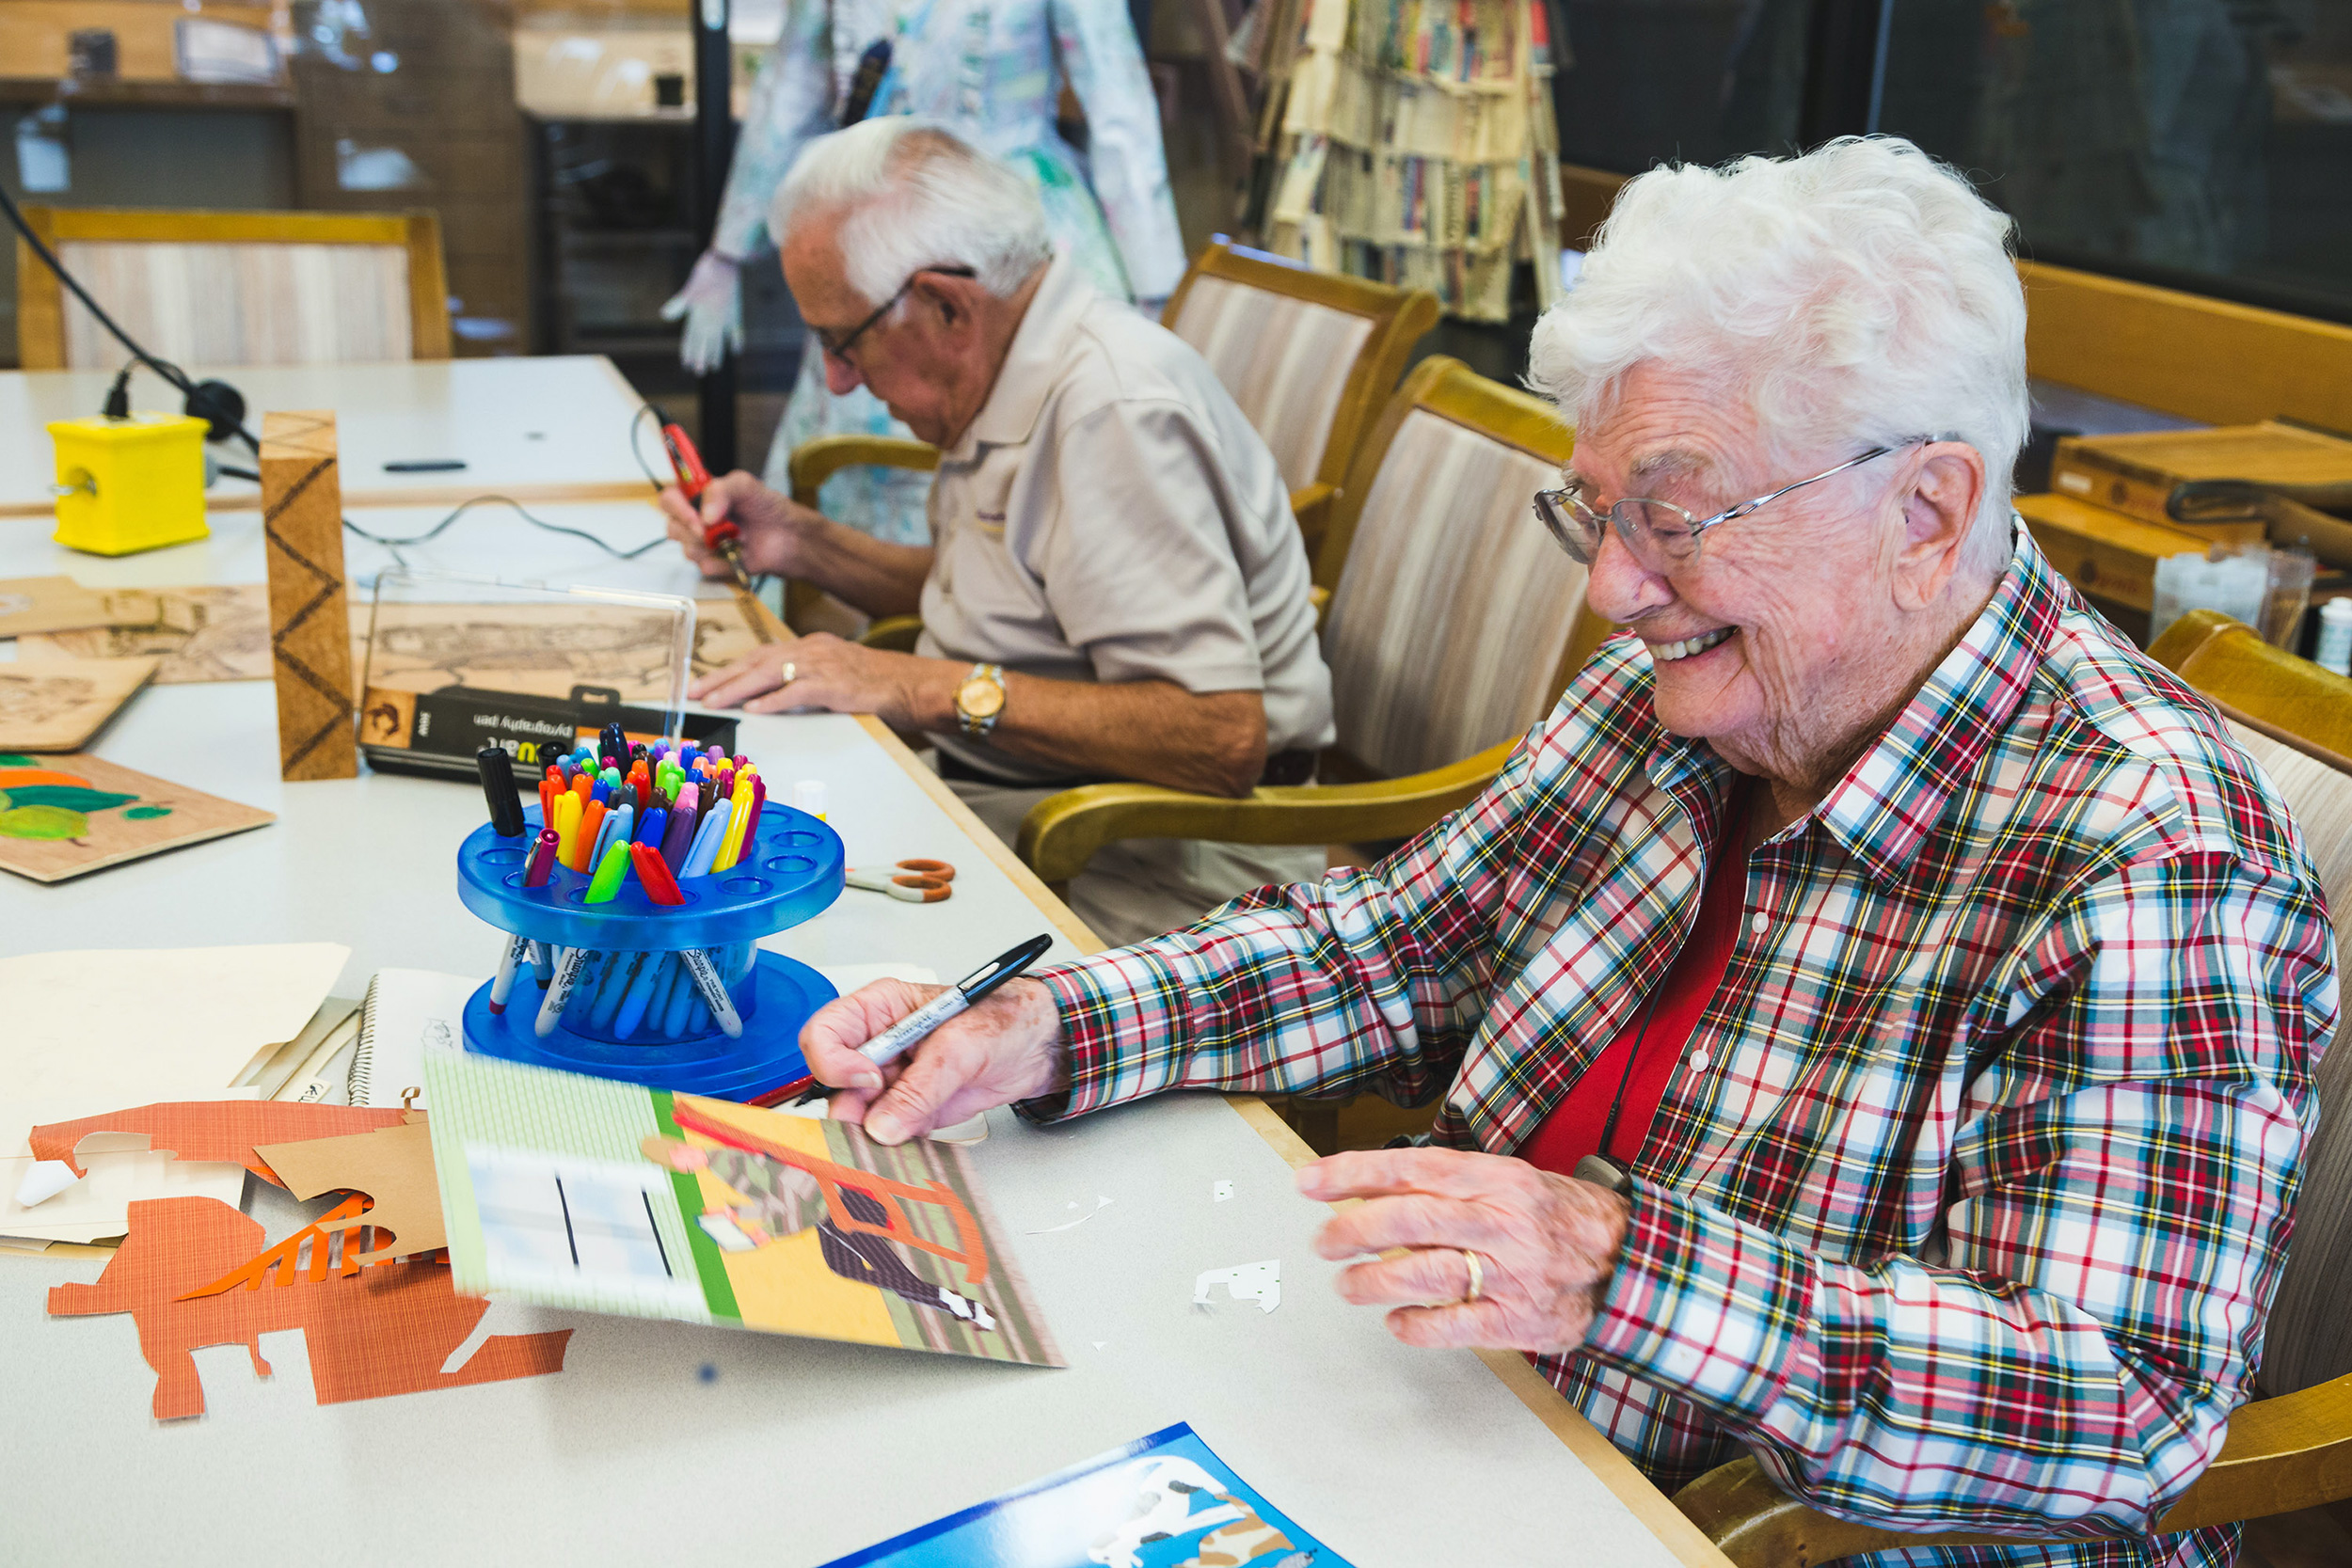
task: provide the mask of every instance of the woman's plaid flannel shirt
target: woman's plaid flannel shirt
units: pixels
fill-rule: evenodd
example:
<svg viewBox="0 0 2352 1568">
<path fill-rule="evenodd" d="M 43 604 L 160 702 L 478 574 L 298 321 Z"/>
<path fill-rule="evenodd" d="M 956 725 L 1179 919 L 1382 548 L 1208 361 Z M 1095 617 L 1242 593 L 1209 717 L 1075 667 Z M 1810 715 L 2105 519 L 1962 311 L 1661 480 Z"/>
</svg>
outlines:
<svg viewBox="0 0 2352 1568">
<path fill-rule="evenodd" d="M 1584 1346 L 1538 1367 L 1664 1489 L 1746 1451 L 1815 1507 L 1904 1527 L 2077 1537 L 2148 1529 L 2218 1449 L 2228 1414 L 2244 1398 L 2286 1246 L 2302 1148 L 2317 1116 L 2311 1076 L 2338 1015 L 2333 941 L 2316 876 L 2276 791 L 2208 707 L 2086 610 L 2024 534 L 1997 594 L 1892 724 L 1814 810 L 1751 856 L 1738 948 L 1639 1152 L 1624 1256 Z M 1438 1144 L 1507 1153 L 1532 1134 L 1668 968 L 1693 920 L 1734 774 L 1708 748 L 1659 728 L 1646 651 L 1619 639 L 1584 670 L 1480 799 L 1372 870 L 1247 895 L 1185 931 L 1041 974 L 1058 1000 L 1074 1078 L 1070 1099 L 1029 1110 L 1073 1115 L 1174 1087 L 1378 1092 L 1408 1103 L 1443 1092 Z M 1883 1562 L 2229 1564 L 2235 1527 L 2166 1538 L 1884 1557 Z"/>
</svg>

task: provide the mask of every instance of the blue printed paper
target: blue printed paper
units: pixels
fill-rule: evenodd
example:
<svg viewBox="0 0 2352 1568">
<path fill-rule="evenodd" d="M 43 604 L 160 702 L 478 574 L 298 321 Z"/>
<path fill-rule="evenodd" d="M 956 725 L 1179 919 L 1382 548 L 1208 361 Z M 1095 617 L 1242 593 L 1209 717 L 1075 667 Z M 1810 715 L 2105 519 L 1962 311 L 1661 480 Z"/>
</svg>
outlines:
<svg viewBox="0 0 2352 1568">
<path fill-rule="evenodd" d="M 1185 1424 L 1176 1424 L 1005 1496 L 838 1560 L 826 1568 L 1349 1568 L 1345 1562 L 1240 1480 Z"/>
</svg>

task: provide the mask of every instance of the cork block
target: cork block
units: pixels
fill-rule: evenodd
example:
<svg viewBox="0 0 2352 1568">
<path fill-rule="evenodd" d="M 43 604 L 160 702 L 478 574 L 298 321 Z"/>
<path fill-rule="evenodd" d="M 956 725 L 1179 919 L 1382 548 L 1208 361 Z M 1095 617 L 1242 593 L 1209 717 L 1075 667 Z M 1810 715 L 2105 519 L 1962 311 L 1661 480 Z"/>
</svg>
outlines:
<svg viewBox="0 0 2352 1568">
<path fill-rule="evenodd" d="M 272 668 L 277 698 L 281 778 L 290 781 L 353 778 L 357 771 L 347 585 L 345 580 L 335 418 L 331 411 L 265 413 L 260 455 L 271 630 Z"/>
</svg>

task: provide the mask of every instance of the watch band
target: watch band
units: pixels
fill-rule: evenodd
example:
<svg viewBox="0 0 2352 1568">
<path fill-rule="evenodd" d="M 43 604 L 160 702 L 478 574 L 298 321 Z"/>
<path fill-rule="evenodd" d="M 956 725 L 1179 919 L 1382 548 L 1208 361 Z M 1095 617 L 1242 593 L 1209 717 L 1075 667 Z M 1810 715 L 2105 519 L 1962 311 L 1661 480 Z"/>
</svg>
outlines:
<svg viewBox="0 0 2352 1568">
<path fill-rule="evenodd" d="M 992 662 L 980 662 L 975 664 L 958 689 L 955 707 L 963 734 L 977 737 L 985 736 L 993 731 L 1002 712 L 1007 692 L 1002 666 Z M 999 695 L 995 707 L 985 714 L 976 714 L 965 708 L 961 688 L 977 680 L 985 680 L 996 687 Z"/>
</svg>

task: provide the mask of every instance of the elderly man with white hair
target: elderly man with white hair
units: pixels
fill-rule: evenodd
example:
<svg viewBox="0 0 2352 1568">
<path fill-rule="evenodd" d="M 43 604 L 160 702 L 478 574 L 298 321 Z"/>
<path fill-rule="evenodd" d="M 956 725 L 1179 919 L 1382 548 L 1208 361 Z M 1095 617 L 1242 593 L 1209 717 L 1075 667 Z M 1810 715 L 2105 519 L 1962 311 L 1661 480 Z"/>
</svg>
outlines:
<svg viewBox="0 0 2352 1568">
<path fill-rule="evenodd" d="M 2332 940 L 2316 877 L 2287 811 L 2213 711 L 2089 610 L 2012 521 L 2006 481 L 2026 427 L 2022 297 L 2001 215 L 1907 142 L 1845 140 L 1797 159 L 1655 170 L 1627 185 L 1576 287 L 1538 327 L 1533 365 L 1580 431 L 1572 470 L 1536 510 L 1590 575 L 1592 606 L 1630 631 L 1604 646 L 1480 799 L 1371 870 L 1254 895 L 1185 930 L 1012 984 L 882 1071 L 850 1049 L 932 993 L 886 982 L 831 1004 L 803 1037 L 813 1069 L 876 1137 L 899 1139 L 1001 1102 L 1053 1118 L 1176 1087 L 1443 1096 L 1431 1147 L 1335 1155 L 1298 1173 L 1308 1197 L 1365 1199 L 1323 1226 L 1339 1289 L 1411 1344 L 1520 1349 L 1659 1484 L 1671 1489 L 1745 1451 L 1814 1506 L 1896 1528 L 2028 1538 L 2003 1547 L 1916 1548 L 1885 1562 L 2228 1565 L 2235 1528 L 2147 1534 L 2214 1454 L 2249 1383 L 2288 1235 L 2318 1055 L 2338 1017 Z"/>
<path fill-rule="evenodd" d="M 827 519 L 738 471 L 712 484 L 697 511 L 675 489 L 663 492 L 672 532 L 712 577 L 727 570 L 703 545 L 706 528 L 733 517 L 750 568 L 810 581 L 874 616 L 920 611 L 925 630 L 914 655 L 874 650 L 824 634 L 761 650 L 695 684 L 691 695 L 718 705 L 869 713 L 936 741 L 942 776 L 1008 842 L 1032 805 L 1071 784 L 1127 779 L 1222 795 L 1306 781 L 1332 733 L 1328 672 L 1321 659 L 1305 551 L 1275 458 L 1203 359 L 1172 333 L 1089 287 L 1073 260 L 1054 255 L 1039 199 L 1025 181 L 944 129 L 904 116 L 870 119 L 810 144 L 777 194 L 772 220 L 787 277 L 836 394 L 865 384 L 920 436 L 943 449 L 929 504 L 930 545 L 897 546 Z M 1319 850 L 1145 840 L 1104 847 L 1072 886 L 1071 902 L 1094 929 L 1117 942 L 1166 931 L 1251 888 L 1320 873 Z"/>
</svg>

